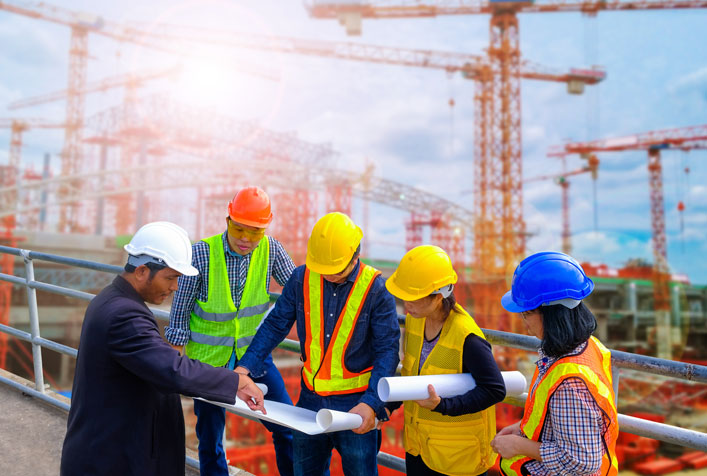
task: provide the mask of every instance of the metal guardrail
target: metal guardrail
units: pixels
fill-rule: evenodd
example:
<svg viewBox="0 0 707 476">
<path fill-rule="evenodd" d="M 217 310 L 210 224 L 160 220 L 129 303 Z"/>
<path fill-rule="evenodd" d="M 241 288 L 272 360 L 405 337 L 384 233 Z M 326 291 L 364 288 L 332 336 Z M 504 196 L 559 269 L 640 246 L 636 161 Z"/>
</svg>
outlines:
<svg viewBox="0 0 707 476">
<path fill-rule="evenodd" d="M 41 349 L 45 348 L 77 358 L 77 349 L 40 337 L 36 290 L 40 290 L 89 301 L 96 295 L 35 280 L 33 260 L 41 260 L 71 266 L 117 274 L 122 273 L 123 267 L 4 246 L 0 246 L 0 253 L 23 257 L 25 269 L 24 278 L 0 273 L 0 280 L 26 287 L 30 322 L 30 333 L 0 323 L 0 331 L 32 344 L 35 389 L 27 387 L 0 376 L 0 381 L 67 411 L 67 404 L 45 394 Z M 630 369 L 650 374 L 670 377 L 707 384 L 707 367 L 619 351 L 612 350 L 612 368 Z M 707 452 L 707 433 L 682 428 L 625 415 L 619 414 L 619 424 L 622 431 Z M 484 329 L 485 334 L 490 343 L 531 351 L 537 350 L 540 341 L 536 338 L 501 331 Z M 380 452 L 378 460 L 382 466 L 405 472 L 404 459 Z M 278 347 L 294 352 L 300 352 L 299 342 L 286 340 Z M 523 406 L 526 394 L 519 397 L 507 397 L 505 403 Z M 151 309 L 155 316 L 161 319 L 169 319 L 169 313 L 159 309 Z M 619 372 L 614 371 L 614 387 L 618 394 Z M 198 461 L 188 457 L 187 465 L 198 468 Z M 400 322 L 404 325 L 404 317 L 400 315 Z M 273 299 L 278 295 L 273 293 Z"/>
</svg>

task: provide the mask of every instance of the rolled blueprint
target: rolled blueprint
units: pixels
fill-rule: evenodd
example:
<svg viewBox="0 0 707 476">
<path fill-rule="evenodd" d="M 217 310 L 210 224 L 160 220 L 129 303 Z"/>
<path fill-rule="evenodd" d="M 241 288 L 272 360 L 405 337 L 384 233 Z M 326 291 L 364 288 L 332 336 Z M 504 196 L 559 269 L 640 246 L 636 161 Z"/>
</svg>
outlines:
<svg viewBox="0 0 707 476">
<path fill-rule="evenodd" d="M 363 421 L 361 416 L 357 414 L 326 409 L 320 409 L 316 415 L 316 423 L 322 428 L 323 432 L 329 432 L 353 429 L 359 427 Z"/>
<path fill-rule="evenodd" d="M 259 383 L 255 383 L 256 386 L 262 391 L 264 395 L 267 395 L 268 392 L 268 388 L 266 384 Z"/>
<path fill-rule="evenodd" d="M 386 377 L 380 379 L 377 388 L 379 397 L 385 402 L 394 401 L 421 400 L 429 398 L 428 385 L 433 385 L 438 396 L 445 398 L 464 394 L 476 386 L 474 379 L 471 374 L 463 374 L 426 375 L 416 376 Z M 527 384 L 525 377 L 518 371 L 501 372 L 506 388 L 506 394 L 511 395 L 519 395 L 525 391 Z"/>
<path fill-rule="evenodd" d="M 267 414 L 250 410 L 244 402 L 237 398 L 235 404 L 231 405 L 211 401 L 207 402 L 227 409 L 233 413 L 252 419 L 257 419 L 278 424 L 312 435 L 338 431 L 355 429 L 361 425 L 362 419 L 360 415 L 345 412 L 323 409 L 316 412 L 288 404 L 265 400 L 264 404 Z"/>
</svg>

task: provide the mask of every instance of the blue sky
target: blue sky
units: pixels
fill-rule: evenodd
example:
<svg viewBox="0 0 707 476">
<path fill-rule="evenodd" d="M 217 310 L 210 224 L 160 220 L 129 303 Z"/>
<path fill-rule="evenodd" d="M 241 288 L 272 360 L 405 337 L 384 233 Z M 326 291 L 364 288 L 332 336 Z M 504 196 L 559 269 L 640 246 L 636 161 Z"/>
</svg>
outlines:
<svg viewBox="0 0 707 476">
<path fill-rule="evenodd" d="M 142 93 L 173 89 L 182 100 L 211 107 L 236 118 L 254 120 L 276 131 L 295 131 L 302 140 L 330 144 L 341 153 L 341 166 L 362 172 L 367 159 L 376 165 L 376 174 L 420 188 L 472 208 L 473 111 L 473 82 L 435 70 L 345 62 L 331 59 L 218 50 L 218 59 L 191 65 L 203 75 L 154 85 Z M 568 140 L 582 140 L 707 123 L 707 51 L 701 47 L 707 41 L 707 11 L 603 12 L 592 18 L 575 13 L 520 14 L 521 50 L 526 59 L 561 70 L 595 64 L 605 66 L 608 78 L 582 96 L 568 96 L 562 84 L 523 81 L 522 96 L 524 175 L 529 177 L 561 171 L 560 161 L 544 156 L 549 146 Z M 160 22 L 337 41 L 353 41 L 390 46 L 481 54 L 488 45 L 489 15 L 364 21 L 362 37 L 348 37 L 336 21 L 309 19 L 301 2 L 280 0 L 163 2 L 113 1 L 54 1 L 55 5 L 96 13 L 114 21 Z M 579 259 L 620 267 L 628 258 L 651 258 L 649 195 L 645 153 L 629 152 L 601 155 L 598 189 L 598 231 L 593 230 L 592 180 L 584 175 L 573 178 L 570 193 L 574 255 Z M 64 27 L 0 12 L 0 117 L 17 116 L 5 106 L 13 100 L 66 87 L 69 31 Z M 687 274 L 693 283 L 707 283 L 707 151 L 687 153 L 663 153 L 668 258 L 672 271 Z M 531 234 L 527 252 L 561 248 L 560 188 L 549 182 L 533 182 L 525 185 L 525 217 Z M 89 82 L 129 69 L 144 70 L 173 65 L 176 58 L 90 36 Z M 398 259 L 404 252 L 404 213 L 375 204 L 366 234 L 374 258 Z M 59 153 L 63 135 L 56 131 L 30 131 L 22 157 L 36 165 L 45 151 Z M 86 104 L 88 115 L 120 102 L 119 92 L 93 95 Z M 64 118 L 64 104 L 58 103 L 21 111 L 24 117 Z M 256 68 L 279 73 L 279 82 L 237 72 L 234 65 L 242 60 Z M 679 199 L 686 203 L 683 232 L 676 206 Z M 579 158 L 568 159 L 568 170 L 582 166 Z M 0 143 L 9 143 L 9 131 L 0 130 Z M 362 207 L 355 201 L 353 217 L 360 220 Z M 456 102 L 452 112 L 447 102 L 452 96 Z M 7 160 L 5 147 L 0 152 L 0 161 Z M 200 81 L 206 86 L 193 90 Z"/>
</svg>

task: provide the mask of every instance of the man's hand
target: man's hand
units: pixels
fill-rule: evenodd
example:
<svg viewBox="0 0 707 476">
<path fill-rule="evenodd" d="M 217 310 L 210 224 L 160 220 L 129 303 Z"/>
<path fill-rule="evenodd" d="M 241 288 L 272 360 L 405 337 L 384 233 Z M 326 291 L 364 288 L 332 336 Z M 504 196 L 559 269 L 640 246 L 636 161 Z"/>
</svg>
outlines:
<svg viewBox="0 0 707 476">
<path fill-rule="evenodd" d="M 417 400 L 416 403 L 423 407 L 432 410 L 434 410 L 439 404 L 442 398 L 437 395 L 433 385 L 428 385 L 429 398 L 422 400 Z"/>
<path fill-rule="evenodd" d="M 242 366 L 237 366 L 234 371 L 239 374 L 242 375 L 249 375 L 250 371 L 246 368 Z"/>
<path fill-rule="evenodd" d="M 176 345 L 170 344 L 171 347 L 177 351 L 180 355 L 184 355 L 183 348 L 185 347 L 182 345 Z"/>
<path fill-rule="evenodd" d="M 363 434 L 375 428 L 376 424 L 375 413 L 371 407 L 365 403 L 361 402 L 351 409 L 349 413 L 359 414 L 362 418 L 362 423 L 358 428 L 351 430 L 355 433 L 359 434 Z"/>
<path fill-rule="evenodd" d="M 254 411 L 260 411 L 264 414 L 268 414 L 267 413 L 264 407 L 264 397 L 263 393 L 251 379 L 248 375 L 239 374 L 239 379 L 237 396 L 246 403 L 249 408 Z"/>
</svg>

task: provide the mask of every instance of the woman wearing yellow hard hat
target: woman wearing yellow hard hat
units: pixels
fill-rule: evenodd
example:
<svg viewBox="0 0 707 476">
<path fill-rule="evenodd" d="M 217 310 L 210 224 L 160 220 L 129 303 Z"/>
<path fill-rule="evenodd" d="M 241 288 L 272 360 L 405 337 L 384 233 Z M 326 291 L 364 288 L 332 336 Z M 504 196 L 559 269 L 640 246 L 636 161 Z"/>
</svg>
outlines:
<svg viewBox="0 0 707 476">
<path fill-rule="evenodd" d="M 446 252 L 437 246 L 423 245 L 408 251 L 393 274 L 385 284 L 389 292 L 404 302 L 406 317 L 402 376 L 471 373 L 477 386 L 463 395 L 447 398 L 438 397 L 432 384 L 428 387 L 429 399 L 404 402 L 405 421 L 404 434 L 404 445 L 406 452 L 406 471 L 408 475 L 483 475 L 494 463 L 495 456 L 489 444 L 495 433 L 495 412 L 493 406 L 505 398 L 505 385 L 488 343 L 474 319 L 456 302 L 453 291 L 457 275 Z M 398 408 L 399 404 L 388 404 L 390 410 Z"/>
</svg>

